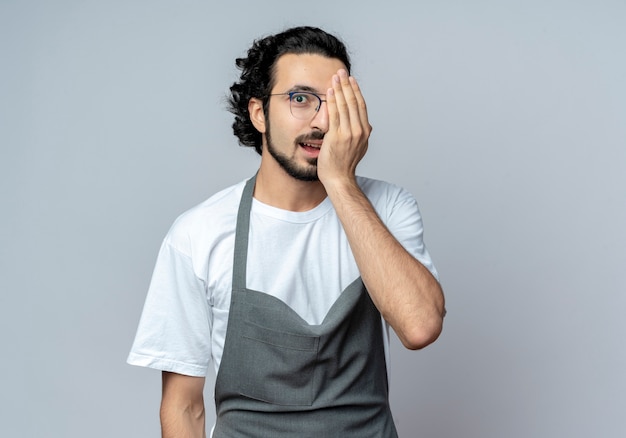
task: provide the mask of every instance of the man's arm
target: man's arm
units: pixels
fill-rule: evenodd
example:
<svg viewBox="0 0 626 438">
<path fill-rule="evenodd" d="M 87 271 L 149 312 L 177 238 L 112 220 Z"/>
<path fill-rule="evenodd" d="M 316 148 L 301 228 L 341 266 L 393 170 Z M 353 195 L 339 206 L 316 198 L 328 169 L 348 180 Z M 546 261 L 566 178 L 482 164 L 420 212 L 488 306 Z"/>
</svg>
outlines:
<svg viewBox="0 0 626 438">
<path fill-rule="evenodd" d="M 441 332 L 445 307 L 443 293 L 439 283 L 425 267 L 403 248 L 381 221 L 373 207 L 356 182 L 355 172 L 358 163 L 365 154 L 371 129 L 365 103 L 355 79 L 348 77 L 346 71 L 340 71 L 333 80 L 333 86 L 327 93 L 329 120 L 329 130 L 325 136 L 318 161 L 318 175 L 332 202 L 345 231 L 365 285 L 374 303 L 385 319 L 394 329 L 405 347 L 412 349 L 422 348 L 435 341 Z"/>
<path fill-rule="evenodd" d="M 442 291 L 438 282 L 426 268 L 402 247 L 381 221 L 371 204 L 356 183 L 333 184 L 328 191 L 348 238 L 363 280 L 374 303 L 386 321 L 392 326 L 405 347 L 412 349 L 422 348 L 435 341 L 441 332 L 444 312 L 444 300 Z"/>
<path fill-rule="evenodd" d="M 160 411 L 160 416 L 162 432 L 162 438 L 206 438 L 205 423 L 205 414 L 203 392 L 205 378 L 188 376 L 163 371 L 162 376 L 162 399 Z"/>
</svg>

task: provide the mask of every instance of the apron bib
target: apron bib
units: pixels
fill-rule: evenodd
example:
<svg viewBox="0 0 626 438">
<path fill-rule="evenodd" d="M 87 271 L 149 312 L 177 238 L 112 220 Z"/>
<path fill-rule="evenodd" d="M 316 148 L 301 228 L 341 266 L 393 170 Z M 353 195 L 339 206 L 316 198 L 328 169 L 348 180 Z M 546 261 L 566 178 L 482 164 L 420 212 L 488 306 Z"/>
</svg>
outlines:
<svg viewBox="0 0 626 438">
<path fill-rule="evenodd" d="M 306 437 L 377 438 L 396 438 L 397 434 L 388 404 L 388 386 L 380 315 L 359 277 L 343 291 L 320 325 L 310 325 L 282 301 L 268 294 L 245 288 L 250 213 L 256 176 L 246 183 L 239 208 L 236 230 L 233 271 L 233 285 L 224 350 L 215 385 L 216 421 L 213 438 L 257 437 L 280 438 Z"/>
</svg>

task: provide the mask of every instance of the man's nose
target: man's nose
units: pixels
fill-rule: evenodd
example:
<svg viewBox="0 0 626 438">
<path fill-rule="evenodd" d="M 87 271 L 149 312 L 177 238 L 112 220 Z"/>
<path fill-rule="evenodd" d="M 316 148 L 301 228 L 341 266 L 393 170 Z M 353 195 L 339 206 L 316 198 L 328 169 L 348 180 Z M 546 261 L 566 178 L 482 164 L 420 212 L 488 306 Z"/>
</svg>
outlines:
<svg viewBox="0 0 626 438">
<path fill-rule="evenodd" d="M 322 101 L 318 110 L 311 121 L 311 128 L 320 130 L 321 132 L 326 133 L 329 127 L 329 118 L 326 101 Z"/>
</svg>

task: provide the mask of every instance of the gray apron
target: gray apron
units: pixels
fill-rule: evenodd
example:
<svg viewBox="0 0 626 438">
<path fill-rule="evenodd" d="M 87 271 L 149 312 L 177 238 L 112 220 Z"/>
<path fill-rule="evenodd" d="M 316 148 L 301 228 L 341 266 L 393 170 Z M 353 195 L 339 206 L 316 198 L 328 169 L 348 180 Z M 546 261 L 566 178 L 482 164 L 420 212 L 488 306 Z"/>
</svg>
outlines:
<svg viewBox="0 0 626 438">
<path fill-rule="evenodd" d="M 260 437 L 276 438 L 313 437 L 396 438 L 397 434 L 388 404 L 388 385 L 380 314 L 372 302 L 360 278 L 348 286 L 333 305 L 320 325 L 310 325 L 282 301 L 268 294 L 246 288 L 246 270 L 250 212 L 255 181 L 255 176 L 245 186 L 239 208 L 236 231 L 233 272 L 233 287 L 224 350 L 215 385 L 216 423 L 213 436 L 217 438 Z"/>
</svg>

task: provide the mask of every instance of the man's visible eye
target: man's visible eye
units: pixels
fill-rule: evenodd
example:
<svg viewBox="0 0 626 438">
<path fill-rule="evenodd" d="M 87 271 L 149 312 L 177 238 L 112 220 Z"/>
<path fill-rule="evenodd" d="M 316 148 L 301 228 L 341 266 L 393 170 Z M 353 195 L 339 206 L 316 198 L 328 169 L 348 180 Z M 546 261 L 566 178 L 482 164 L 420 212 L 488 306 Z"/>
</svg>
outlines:
<svg viewBox="0 0 626 438">
<path fill-rule="evenodd" d="M 302 93 L 297 93 L 299 94 L 293 94 L 291 98 L 292 103 L 298 104 L 301 105 L 306 105 L 309 101 L 310 97 L 306 94 Z"/>
</svg>

